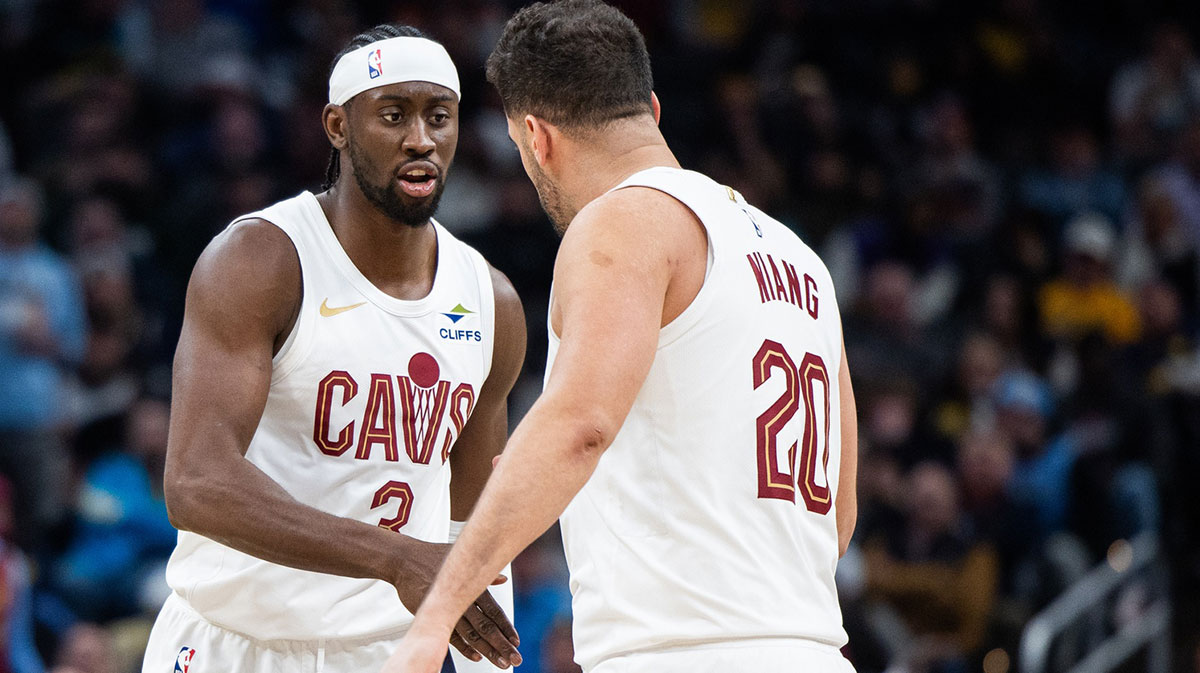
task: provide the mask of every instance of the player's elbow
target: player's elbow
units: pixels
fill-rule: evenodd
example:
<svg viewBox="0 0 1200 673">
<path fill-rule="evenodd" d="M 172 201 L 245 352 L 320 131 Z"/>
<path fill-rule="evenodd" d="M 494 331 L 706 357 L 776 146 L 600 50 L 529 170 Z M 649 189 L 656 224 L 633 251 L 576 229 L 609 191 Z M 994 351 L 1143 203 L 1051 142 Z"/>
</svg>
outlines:
<svg viewBox="0 0 1200 673">
<path fill-rule="evenodd" d="M 620 424 L 602 415 L 585 414 L 577 416 L 570 420 L 569 445 L 574 453 L 582 458 L 598 461 L 603 452 L 610 446 L 620 428 Z"/>
<path fill-rule="evenodd" d="M 169 520 L 172 526 L 179 530 L 196 532 L 196 517 L 204 508 L 203 499 L 204 495 L 202 485 L 199 480 L 180 473 L 180 471 L 168 468 L 164 477 L 164 498 Z"/>
<path fill-rule="evenodd" d="M 178 530 L 185 531 L 189 530 L 188 521 L 190 510 L 187 502 L 188 498 L 185 485 L 180 483 L 179 480 L 168 479 L 164 479 L 164 499 L 170 524 Z"/>
</svg>

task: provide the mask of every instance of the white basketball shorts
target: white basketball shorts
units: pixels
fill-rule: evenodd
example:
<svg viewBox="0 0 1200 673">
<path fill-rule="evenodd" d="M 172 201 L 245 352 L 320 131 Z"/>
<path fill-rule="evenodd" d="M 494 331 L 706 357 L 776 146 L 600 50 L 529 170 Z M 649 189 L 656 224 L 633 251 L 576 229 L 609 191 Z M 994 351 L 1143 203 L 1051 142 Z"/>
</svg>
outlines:
<svg viewBox="0 0 1200 673">
<path fill-rule="evenodd" d="M 283 640 L 265 641 L 255 640 L 212 624 L 204 619 L 173 592 L 165 603 L 153 627 L 143 662 L 142 673 L 351 673 L 379 671 L 398 646 L 403 632 L 380 639 L 338 639 L 303 641 Z"/>
<path fill-rule="evenodd" d="M 835 647 L 786 639 L 754 639 L 635 653 L 608 658 L 585 673 L 728 673 L 734 671 L 769 671 L 776 673 L 855 673 L 855 669 Z"/>
</svg>

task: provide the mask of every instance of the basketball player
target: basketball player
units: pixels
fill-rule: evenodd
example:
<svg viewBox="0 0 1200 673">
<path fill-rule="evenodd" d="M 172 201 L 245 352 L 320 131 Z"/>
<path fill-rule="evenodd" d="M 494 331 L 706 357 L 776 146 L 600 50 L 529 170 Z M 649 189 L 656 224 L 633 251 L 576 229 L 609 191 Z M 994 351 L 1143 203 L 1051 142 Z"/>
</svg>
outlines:
<svg viewBox="0 0 1200 673">
<path fill-rule="evenodd" d="M 848 544 L 855 521 L 856 421 L 837 305 L 829 273 L 819 258 L 787 228 L 749 204 L 735 191 L 679 166 L 656 126 L 660 113 L 643 39 L 631 20 L 599 1 L 571 0 L 525 7 L 510 20 L 488 62 L 488 78 L 501 94 L 513 140 L 551 218 L 563 233 L 549 314 L 550 345 L 545 390 L 518 428 L 402 645 L 384 671 L 426 673 L 436 670 L 458 614 L 503 565 L 559 517 L 571 576 L 576 659 L 588 673 L 629 673 L 763 671 L 852 671 L 838 650 L 846 641 L 834 584 L 835 563 Z"/>
<path fill-rule="evenodd" d="M 447 550 L 452 520 L 465 521 L 506 438 L 506 397 L 522 365 L 525 343 L 522 307 L 509 281 L 432 219 L 456 149 L 460 92 L 457 71 L 443 47 L 410 28 L 382 25 L 355 38 L 334 63 L 322 125 L 334 149 L 326 192 L 300 195 L 239 219 L 209 244 L 193 271 L 175 364 L 174 395 L 166 471 L 166 496 L 172 522 L 181 532 L 166 573 L 173 592 L 159 615 L 144 659 L 144 672 L 359 671 L 381 668 L 424 597 Z M 519 663 L 516 632 L 486 591 L 464 604 L 453 638 L 457 648 L 488 669 Z"/>
</svg>

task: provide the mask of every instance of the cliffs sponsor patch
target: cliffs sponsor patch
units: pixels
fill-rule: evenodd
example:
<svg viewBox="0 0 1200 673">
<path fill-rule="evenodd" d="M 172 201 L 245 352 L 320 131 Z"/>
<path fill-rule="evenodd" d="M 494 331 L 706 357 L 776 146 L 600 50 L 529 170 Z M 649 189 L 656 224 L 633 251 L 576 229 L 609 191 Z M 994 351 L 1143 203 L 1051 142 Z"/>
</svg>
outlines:
<svg viewBox="0 0 1200 673">
<path fill-rule="evenodd" d="M 482 332 L 478 330 L 455 329 L 443 327 L 439 329 L 439 336 L 444 340 L 459 341 L 482 342 Z"/>
<path fill-rule="evenodd" d="M 452 323 L 456 324 L 464 318 L 470 315 L 474 315 L 474 312 L 466 308 L 460 303 L 448 312 L 443 312 L 442 315 L 449 319 Z"/>
</svg>

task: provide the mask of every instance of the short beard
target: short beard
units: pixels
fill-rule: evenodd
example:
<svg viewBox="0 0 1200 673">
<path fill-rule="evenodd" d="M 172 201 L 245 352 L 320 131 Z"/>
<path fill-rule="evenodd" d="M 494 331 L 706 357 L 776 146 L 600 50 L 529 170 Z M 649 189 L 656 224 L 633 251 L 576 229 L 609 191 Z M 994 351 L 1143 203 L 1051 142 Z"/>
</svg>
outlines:
<svg viewBox="0 0 1200 673">
<path fill-rule="evenodd" d="M 353 176 L 361 192 L 369 202 L 390 219 L 412 227 L 421 227 L 428 223 L 436 211 L 445 186 L 446 171 L 442 172 L 437 179 L 438 185 L 430 196 L 412 203 L 406 203 L 391 179 L 383 185 L 374 185 L 368 182 L 364 173 L 378 173 L 377 167 L 366 158 L 352 138 L 348 142 L 349 152 Z"/>
<path fill-rule="evenodd" d="M 537 164 L 533 164 L 530 176 L 543 208 L 550 220 L 555 231 L 560 237 L 564 236 L 567 229 L 573 217 L 565 207 L 563 198 L 558 188 L 546 175 Z"/>
</svg>

